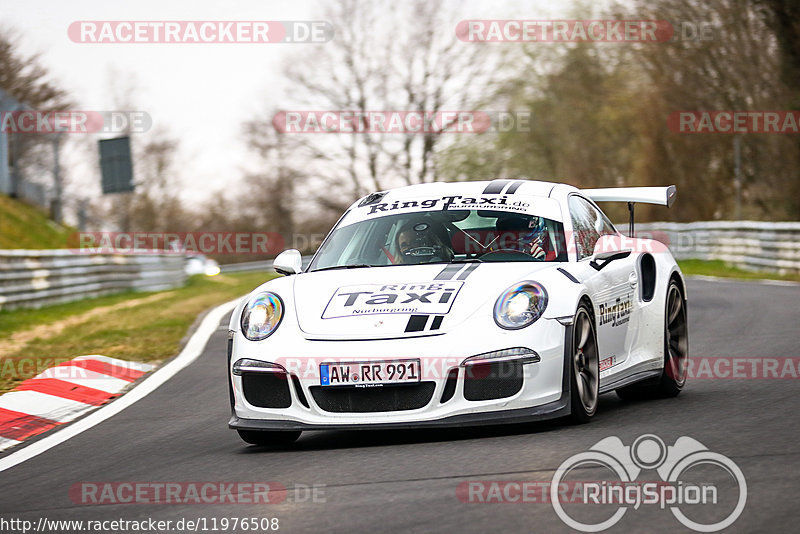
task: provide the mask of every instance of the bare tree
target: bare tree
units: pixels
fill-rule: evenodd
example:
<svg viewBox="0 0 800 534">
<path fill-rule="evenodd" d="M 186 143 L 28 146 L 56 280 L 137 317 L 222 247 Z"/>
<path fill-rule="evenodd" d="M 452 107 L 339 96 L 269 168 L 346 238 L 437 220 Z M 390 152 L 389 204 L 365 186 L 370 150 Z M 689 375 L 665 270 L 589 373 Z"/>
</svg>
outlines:
<svg viewBox="0 0 800 534">
<path fill-rule="evenodd" d="M 244 188 L 237 198 L 241 218 L 246 221 L 249 229 L 262 231 L 267 228 L 271 231 L 279 232 L 285 239 L 291 239 L 295 225 L 295 211 L 297 207 L 297 186 L 305 177 L 293 164 L 300 148 L 293 140 L 279 134 L 271 128 L 271 124 L 257 119 L 244 124 L 244 132 L 249 147 L 258 157 L 257 170 L 246 172 Z"/>
<path fill-rule="evenodd" d="M 175 161 L 180 142 L 162 129 L 150 133 L 134 150 L 136 154 L 134 165 L 136 176 L 136 190 L 127 200 L 128 228 L 137 231 L 179 231 L 188 229 L 189 218 L 180 198 L 180 185 L 177 181 L 178 171 Z"/>
<path fill-rule="evenodd" d="M 38 55 L 27 56 L 20 52 L 16 43 L 20 40 L 18 33 L 7 28 L 0 30 L 0 88 L 26 108 L 44 111 L 54 111 L 67 109 L 73 104 L 66 91 L 59 87 L 42 64 Z M 54 140 L 51 135 L 41 135 L 9 133 L 9 156 L 12 169 L 12 179 L 17 180 L 27 179 L 42 184 L 49 184 L 53 167 L 53 152 Z"/>
<path fill-rule="evenodd" d="M 458 41 L 455 31 L 458 18 L 443 7 L 442 1 L 414 0 L 407 2 L 340 0 L 331 4 L 326 17 L 334 26 L 336 33 L 332 41 L 306 50 L 287 64 L 286 73 L 291 83 L 295 106 L 305 105 L 316 110 L 355 111 L 411 111 L 436 115 L 443 111 L 463 110 L 482 96 L 493 71 L 484 45 Z M 341 206 L 370 190 L 380 190 L 390 186 L 433 181 L 439 177 L 436 155 L 447 134 L 435 131 L 394 133 L 367 130 L 362 133 L 308 136 L 303 139 L 306 151 L 325 173 L 327 181 L 340 184 Z M 330 191 L 326 191 L 324 202 L 331 203 Z"/>
</svg>

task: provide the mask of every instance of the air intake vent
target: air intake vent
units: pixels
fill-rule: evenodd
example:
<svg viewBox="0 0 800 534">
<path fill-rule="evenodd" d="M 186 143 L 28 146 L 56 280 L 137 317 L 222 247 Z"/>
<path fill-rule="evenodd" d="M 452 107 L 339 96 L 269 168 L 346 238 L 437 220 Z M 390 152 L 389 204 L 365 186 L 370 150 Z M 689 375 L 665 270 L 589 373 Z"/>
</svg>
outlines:
<svg viewBox="0 0 800 534">
<path fill-rule="evenodd" d="M 518 362 L 499 362 L 475 365 L 465 368 L 464 397 L 470 401 L 479 401 L 497 399 L 513 396 L 521 390 L 523 383 L 523 365 Z"/>
<path fill-rule="evenodd" d="M 248 403 L 254 406 L 264 408 L 287 408 L 291 406 L 291 399 L 288 376 L 284 373 L 273 373 L 247 372 L 242 374 L 242 380 L 244 396 Z"/>
<path fill-rule="evenodd" d="M 347 413 L 397 411 L 418 409 L 427 405 L 431 400 L 435 387 L 435 382 L 422 382 L 414 385 L 385 385 L 381 387 L 360 388 L 350 387 L 334 387 L 312 386 L 310 390 L 315 402 L 325 411 L 339 413 Z"/>
</svg>

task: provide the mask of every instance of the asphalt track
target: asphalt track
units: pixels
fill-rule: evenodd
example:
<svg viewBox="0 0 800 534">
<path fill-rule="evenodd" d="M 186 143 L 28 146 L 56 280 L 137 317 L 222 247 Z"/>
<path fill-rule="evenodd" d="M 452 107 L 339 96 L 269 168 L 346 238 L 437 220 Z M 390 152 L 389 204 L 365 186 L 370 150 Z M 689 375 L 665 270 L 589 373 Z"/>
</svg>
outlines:
<svg viewBox="0 0 800 534">
<path fill-rule="evenodd" d="M 570 532 L 548 503 L 485 504 L 461 502 L 456 493 L 460 482 L 481 480 L 548 481 L 562 461 L 610 436 L 618 436 L 628 446 L 641 434 L 654 433 L 670 444 L 687 435 L 736 462 L 747 479 L 747 506 L 728 532 L 795 531 L 799 517 L 797 496 L 800 491 L 800 380 L 709 379 L 692 381 L 677 399 L 623 403 L 613 393 L 602 396 L 599 415 L 588 425 L 574 426 L 561 422 L 460 430 L 324 432 L 305 433 L 292 448 L 272 449 L 247 446 L 226 425 L 229 414 L 225 369 L 225 324 L 214 333 L 200 358 L 147 397 L 104 422 L 26 462 L 0 473 L 0 518 L 37 521 L 41 518 L 97 520 L 172 520 L 205 518 L 210 532 L 211 518 L 278 517 L 281 532 Z M 693 280 L 689 282 L 690 349 L 693 358 L 708 356 L 763 358 L 797 356 L 800 321 L 800 285 L 783 286 L 752 283 Z M 225 481 L 277 481 L 289 489 L 287 500 L 279 504 L 76 504 L 69 496 L 70 487 L 83 481 L 116 482 Z M 667 509 L 646 505 L 630 510 L 610 532 L 664 532 L 687 531 Z M 305 487 L 323 485 L 315 499 L 306 499 Z"/>
</svg>

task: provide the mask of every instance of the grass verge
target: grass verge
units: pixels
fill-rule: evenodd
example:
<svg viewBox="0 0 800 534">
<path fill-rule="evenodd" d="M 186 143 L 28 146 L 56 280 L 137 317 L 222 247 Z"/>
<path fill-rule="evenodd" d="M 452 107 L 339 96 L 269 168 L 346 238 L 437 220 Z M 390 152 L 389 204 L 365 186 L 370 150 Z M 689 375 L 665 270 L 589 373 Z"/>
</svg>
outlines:
<svg viewBox="0 0 800 534">
<path fill-rule="evenodd" d="M 748 271 L 737 268 L 722 261 L 716 260 L 711 261 L 701 260 L 681 260 L 678 263 L 683 273 L 687 275 L 700 275 L 751 280 L 766 279 L 788 281 L 800 281 L 800 274 L 779 275 L 774 273 L 755 271 Z"/>
<path fill-rule="evenodd" d="M 17 200 L 12 199 L 5 195 L 0 194 L 0 249 L 48 249 L 63 248 L 67 246 L 69 237 L 75 230 L 59 225 L 50 220 L 44 210 L 39 209 Z"/>
<path fill-rule="evenodd" d="M 275 275 L 271 273 L 235 273 L 211 277 L 197 276 L 189 278 L 185 287 L 161 292 L 129 292 L 32 310 L 0 311 L 0 392 L 12 389 L 18 383 L 39 373 L 47 368 L 80 355 L 97 354 L 128 360 L 156 363 L 171 357 L 179 352 L 181 341 L 199 314 L 211 307 L 243 295 Z"/>
</svg>

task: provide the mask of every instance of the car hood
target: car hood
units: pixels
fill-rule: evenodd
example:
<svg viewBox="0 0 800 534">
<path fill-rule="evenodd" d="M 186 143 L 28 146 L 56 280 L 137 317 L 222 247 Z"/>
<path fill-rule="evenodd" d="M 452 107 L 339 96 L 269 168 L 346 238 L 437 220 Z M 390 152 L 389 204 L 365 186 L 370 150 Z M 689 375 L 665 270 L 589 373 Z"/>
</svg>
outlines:
<svg viewBox="0 0 800 534">
<path fill-rule="evenodd" d="M 293 277 L 293 298 L 299 327 L 308 339 L 345 340 L 364 340 L 441 335 L 456 328 L 474 313 L 481 312 L 491 317 L 492 307 L 502 291 L 517 281 L 528 279 L 545 269 L 550 269 L 559 265 L 550 263 L 488 263 L 440 264 L 347 269 L 304 273 Z"/>
</svg>

